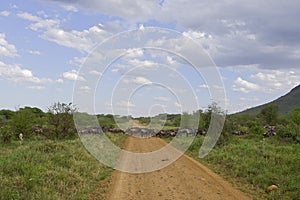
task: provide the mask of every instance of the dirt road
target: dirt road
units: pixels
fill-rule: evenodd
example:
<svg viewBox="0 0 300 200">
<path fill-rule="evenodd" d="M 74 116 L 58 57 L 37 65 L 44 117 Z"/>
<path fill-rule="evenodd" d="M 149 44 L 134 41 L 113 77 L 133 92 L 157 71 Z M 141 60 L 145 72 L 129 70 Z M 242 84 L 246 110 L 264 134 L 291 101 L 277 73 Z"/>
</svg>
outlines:
<svg viewBox="0 0 300 200">
<path fill-rule="evenodd" d="M 207 168 L 189 157 L 184 155 L 180 157 L 177 161 L 166 167 L 160 170 L 148 173 L 138 174 L 131 174 L 118 171 L 113 172 L 112 180 L 106 198 L 113 200 L 161 200 L 172 200 L 176 199 L 181 200 L 185 200 L 208 199 L 206 200 L 223 199 L 227 200 L 234 199 L 240 200 L 247 199 L 251 199 L 241 192 L 235 189 L 227 182 Z M 148 138 L 144 139 L 129 137 L 128 138 L 125 143 L 125 149 L 134 152 L 150 152 L 161 148 L 167 144 L 164 141 L 158 138 Z"/>
</svg>

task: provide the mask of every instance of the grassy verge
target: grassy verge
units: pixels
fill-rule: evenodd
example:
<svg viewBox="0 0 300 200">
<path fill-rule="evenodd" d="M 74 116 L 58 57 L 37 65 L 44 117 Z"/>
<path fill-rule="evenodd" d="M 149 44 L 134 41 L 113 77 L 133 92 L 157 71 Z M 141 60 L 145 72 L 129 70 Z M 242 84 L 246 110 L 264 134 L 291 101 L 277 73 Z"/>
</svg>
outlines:
<svg viewBox="0 0 300 200">
<path fill-rule="evenodd" d="M 67 140 L 57 140 L 38 139 L 25 141 L 21 144 L 17 141 L 10 144 L 0 144 L 0 199 L 87 199 L 91 196 L 96 196 L 101 199 L 103 191 L 99 190 L 99 182 L 109 176 L 112 170 L 100 163 L 86 151 L 79 139 Z M 120 146 L 126 136 L 119 137 L 112 135 L 111 138 L 113 142 Z"/>
<path fill-rule="evenodd" d="M 203 140 L 203 136 L 197 136 L 187 152 L 187 154 L 191 156 L 205 164 L 217 173 L 221 175 L 228 180 L 233 183 L 234 186 L 251 195 L 255 199 L 270 199 L 274 200 L 285 199 L 299 199 L 300 192 L 300 145 L 281 142 L 275 137 L 265 139 L 259 136 L 247 135 L 249 136 L 232 136 L 228 142 L 222 146 L 217 146 L 211 151 L 209 155 L 202 159 L 198 159 L 198 152 Z M 278 185 L 279 189 L 273 191 L 269 193 L 265 191 L 268 186 L 274 184 Z"/>
<path fill-rule="evenodd" d="M 107 134 L 106 132 L 107 137 L 109 138 L 111 142 L 115 144 L 116 146 L 121 147 L 122 147 L 123 144 L 125 140 L 128 136 L 127 134 L 112 133 L 108 132 Z"/>
</svg>

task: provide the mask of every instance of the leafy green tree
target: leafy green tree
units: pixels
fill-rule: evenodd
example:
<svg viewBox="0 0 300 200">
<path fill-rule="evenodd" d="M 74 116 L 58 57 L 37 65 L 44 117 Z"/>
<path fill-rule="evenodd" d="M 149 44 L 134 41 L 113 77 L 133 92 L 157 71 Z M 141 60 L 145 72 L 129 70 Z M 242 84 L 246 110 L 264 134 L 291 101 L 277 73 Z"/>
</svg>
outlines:
<svg viewBox="0 0 300 200">
<path fill-rule="evenodd" d="M 15 135 L 17 136 L 21 133 L 23 134 L 25 138 L 32 136 L 32 129 L 36 122 L 37 122 L 37 118 L 38 118 L 30 107 L 24 107 L 26 108 L 21 108 L 18 110 L 16 112 L 12 117 L 12 118 L 9 123 L 10 126 Z"/>
<path fill-rule="evenodd" d="M 292 134 L 292 137 L 294 141 L 299 142 L 300 142 L 300 108 L 297 108 L 288 115 L 289 126 L 291 127 L 292 131 L 291 130 Z"/>
<path fill-rule="evenodd" d="M 70 102 L 69 104 L 57 102 L 52 105 L 48 108 L 49 118 L 50 132 L 50 136 L 58 139 L 63 138 L 67 138 L 74 137 L 75 135 L 75 127 L 73 119 L 73 114 L 78 110 Z"/>
<path fill-rule="evenodd" d="M 264 107 L 261 111 L 260 116 L 263 118 L 264 122 L 270 125 L 276 125 L 278 118 L 278 109 L 279 111 L 278 105 L 274 104 L 268 104 L 268 105 Z"/>
<path fill-rule="evenodd" d="M 14 112 L 10 110 L 0 110 L 0 126 L 3 126 L 7 124 L 12 118 L 15 113 L 16 112 Z"/>
<path fill-rule="evenodd" d="M 288 120 L 289 120 L 299 126 L 300 126 L 300 108 L 297 108 L 288 115 Z"/>
<path fill-rule="evenodd" d="M 208 129 L 209 128 L 212 115 L 212 114 L 219 115 L 225 115 L 225 113 L 222 109 L 221 106 L 220 108 L 216 102 L 212 102 L 208 107 L 204 114 L 202 118 L 204 120 L 203 124 L 204 123 L 206 129 Z"/>
</svg>

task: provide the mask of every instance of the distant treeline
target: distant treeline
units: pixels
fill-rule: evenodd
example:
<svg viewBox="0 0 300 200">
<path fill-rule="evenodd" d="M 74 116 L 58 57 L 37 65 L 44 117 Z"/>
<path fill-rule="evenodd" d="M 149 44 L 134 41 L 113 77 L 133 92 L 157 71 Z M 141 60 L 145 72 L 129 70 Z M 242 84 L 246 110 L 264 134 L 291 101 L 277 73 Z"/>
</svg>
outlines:
<svg viewBox="0 0 300 200">
<path fill-rule="evenodd" d="M 172 114 L 162 114 L 152 117 L 139 117 L 135 118 L 131 116 L 115 116 L 111 114 L 106 114 L 90 115 L 86 113 L 80 113 L 77 108 L 70 103 L 62 103 L 58 102 L 50 106 L 47 112 L 43 112 L 41 109 L 34 107 L 28 107 L 20 108 L 16 111 L 6 110 L 0 110 L 0 136 L 2 142 L 9 142 L 18 138 L 21 132 L 25 139 L 37 136 L 55 139 L 72 138 L 77 137 L 73 116 L 75 113 L 80 119 L 80 123 L 88 125 L 91 116 L 96 119 L 101 127 L 119 128 L 120 122 L 137 121 L 143 126 L 159 124 L 163 124 L 162 129 L 187 128 L 194 127 L 203 130 L 207 130 L 210 125 L 211 117 L 212 113 L 221 114 L 226 114 L 216 103 L 212 103 L 206 110 L 199 110 L 192 113 Z M 259 114 L 236 114 L 228 115 L 226 119 L 219 143 L 220 144 L 227 140 L 229 135 L 234 134 L 239 135 L 250 134 L 262 134 L 268 131 L 264 128 L 267 125 L 276 127 L 275 130 L 279 138 L 283 138 L 293 142 L 300 142 L 300 108 L 298 108 L 288 114 L 283 116 L 278 114 L 278 107 L 274 104 L 269 104 L 263 108 Z"/>
</svg>

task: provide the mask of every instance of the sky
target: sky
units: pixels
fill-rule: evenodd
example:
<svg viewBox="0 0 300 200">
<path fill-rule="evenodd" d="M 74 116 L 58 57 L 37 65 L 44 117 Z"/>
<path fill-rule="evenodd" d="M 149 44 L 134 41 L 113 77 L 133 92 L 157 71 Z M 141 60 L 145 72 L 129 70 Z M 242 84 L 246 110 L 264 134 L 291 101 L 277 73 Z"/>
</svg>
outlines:
<svg viewBox="0 0 300 200">
<path fill-rule="evenodd" d="M 78 106 L 80 111 L 93 113 L 108 113 L 137 116 L 150 115 L 166 112 L 171 113 L 190 112 L 197 109 L 204 109 L 214 101 L 225 105 L 224 109 L 232 113 L 271 101 L 285 94 L 300 83 L 300 26 L 298 20 L 300 16 L 300 1 L 294 0 L 277 1 L 265 0 L 242 1 L 232 0 L 217 1 L 199 0 L 76 0 L 72 1 L 62 0 L 9 0 L 0 2 L 0 109 L 16 109 L 26 106 L 38 107 L 44 110 L 55 102 L 73 102 Z"/>
</svg>

